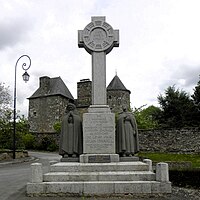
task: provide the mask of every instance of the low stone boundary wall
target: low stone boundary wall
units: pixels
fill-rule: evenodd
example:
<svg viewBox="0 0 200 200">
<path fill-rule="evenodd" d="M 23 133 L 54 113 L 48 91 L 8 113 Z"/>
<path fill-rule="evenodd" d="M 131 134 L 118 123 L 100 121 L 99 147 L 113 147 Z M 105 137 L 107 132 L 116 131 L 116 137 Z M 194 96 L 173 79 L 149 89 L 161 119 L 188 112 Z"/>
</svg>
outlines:
<svg viewBox="0 0 200 200">
<path fill-rule="evenodd" d="M 139 139 L 140 151 L 157 152 L 164 152 L 185 153 L 200 153 L 200 127 L 199 128 L 195 128 L 173 129 L 169 129 L 161 130 L 163 129 L 149 130 L 139 130 Z M 55 141 L 58 146 L 59 144 L 59 134 L 57 133 L 33 133 L 36 137 L 37 142 L 41 144 L 41 141 L 44 137 L 51 138 Z"/>
<path fill-rule="evenodd" d="M 9 150 L 7 151 L 0 151 L 0 161 L 5 160 L 9 160 L 13 158 L 13 151 Z M 22 151 L 18 150 L 15 152 L 16 158 L 21 158 L 28 157 L 28 151 Z"/>
<path fill-rule="evenodd" d="M 190 153 L 200 153 L 200 128 L 186 128 L 182 129 L 174 129 L 158 130 L 160 129 L 154 130 L 139 130 L 140 151 L 161 152 L 169 152 Z"/>
</svg>

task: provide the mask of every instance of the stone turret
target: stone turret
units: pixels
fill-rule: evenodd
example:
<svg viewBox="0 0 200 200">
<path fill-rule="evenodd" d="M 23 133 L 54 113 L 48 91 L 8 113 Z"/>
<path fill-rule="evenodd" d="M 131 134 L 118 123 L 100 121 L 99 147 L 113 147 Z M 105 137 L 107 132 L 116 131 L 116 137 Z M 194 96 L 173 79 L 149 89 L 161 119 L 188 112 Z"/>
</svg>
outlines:
<svg viewBox="0 0 200 200">
<path fill-rule="evenodd" d="M 126 105 L 129 109 L 130 105 L 130 90 L 126 89 L 126 88 L 120 79 L 116 74 L 115 76 L 110 83 L 107 88 L 107 103 L 110 107 L 112 111 L 116 113 L 121 112 L 121 107 L 122 105 Z"/>
</svg>

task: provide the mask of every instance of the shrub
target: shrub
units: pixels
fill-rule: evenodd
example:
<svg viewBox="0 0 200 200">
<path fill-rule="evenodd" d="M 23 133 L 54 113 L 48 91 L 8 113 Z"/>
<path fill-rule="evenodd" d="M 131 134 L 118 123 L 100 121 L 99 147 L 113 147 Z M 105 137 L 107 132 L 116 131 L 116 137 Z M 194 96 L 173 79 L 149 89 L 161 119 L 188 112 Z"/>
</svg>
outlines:
<svg viewBox="0 0 200 200">
<path fill-rule="evenodd" d="M 53 151 L 54 151 L 58 150 L 58 146 L 55 139 L 51 136 L 53 135 L 48 135 L 44 134 L 46 135 L 42 135 L 37 142 L 36 144 L 35 142 L 35 146 L 34 148 L 38 150 Z"/>
<path fill-rule="evenodd" d="M 22 140 L 24 144 L 26 149 L 33 149 L 34 148 L 35 138 L 32 134 L 28 133 L 29 134 L 26 134 L 22 136 Z"/>
<path fill-rule="evenodd" d="M 199 168 L 195 168 L 193 169 L 189 169 L 175 170 L 177 169 L 171 170 L 169 172 L 169 178 L 173 185 L 181 187 L 188 187 L 199 188 L 200 186 L 200 170 Z"/>
<path fill-rule="evenodd" d="M 58 133 L 60 133 L 61 129 L 61 123 L 60 122 L 56 122 L 53 126 L 54 130 Z"/>
</svg>

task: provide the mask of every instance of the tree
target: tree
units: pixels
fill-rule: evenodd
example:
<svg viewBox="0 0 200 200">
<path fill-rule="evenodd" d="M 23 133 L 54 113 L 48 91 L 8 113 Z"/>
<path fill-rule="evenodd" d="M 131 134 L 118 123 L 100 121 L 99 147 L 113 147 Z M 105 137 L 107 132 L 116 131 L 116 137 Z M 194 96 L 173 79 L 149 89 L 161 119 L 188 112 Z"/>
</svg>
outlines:
<svg viewBox="0 0 200 200">
<path fill-rule="evenodd" d="M 199 105 L 200 107 L 199 103 L 200 105 L 200 79 L 197 84 L 197 85 L 194 90 L 194 94 L 191 96 L 193 100 L 195 105 Z"/>
<path fill-rule="evenodd" d="M 8 87 L 7 86 L 6 88 L 4 84 L 0 82 L 0 117 L 1 119 L 7 117 L 7 116 L 10 112 L 11 110 L 10 105 L 11 107 L 11 100 L 12 102 L 10 92 Z"/>
<path fill-rule="evenodd" d="M 134 114 L 136 119 L 137 123 L 139 129 L 151 129 L 158 128 L 159 124 L 158 125 L 158 121 L 160 114 L 161 111 L 160 108 L 156 107 L 152 105 L 146 108 L 142 108 L 145 106 L 143 106 L 137 109 L 135 108 Z"/>
<path fill-rule="evenodd" d="M 193 101 L 195 110 L 194 115 L 194 121 L 197 126 L 200 126 L 200 79 L 197 84 L 197 85 L 194 90 L 194 94 L 191 96 Z"/>
<path fill-rule="evenodd" d="M 175 86 L 169 86 L 165 91 L 165 95 L 161 95 L 161 93 L 158 97 L 158 101 L 161 107 L 162 112 L 161 114 L 160 123 L 161 123 L 163 127 L 176 127 L 191 126 L 192 124 L 194 108 L 192 100 L 190 98 L 189 94 L 182 90 L 176 89 Z"/>
</svg>

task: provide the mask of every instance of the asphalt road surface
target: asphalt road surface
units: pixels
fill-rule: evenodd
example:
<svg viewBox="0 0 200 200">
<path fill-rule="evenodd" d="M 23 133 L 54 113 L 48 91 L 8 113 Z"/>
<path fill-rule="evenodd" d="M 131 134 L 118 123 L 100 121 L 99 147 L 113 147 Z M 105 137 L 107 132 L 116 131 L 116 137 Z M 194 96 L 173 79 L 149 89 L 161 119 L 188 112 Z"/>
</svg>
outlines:
<svg viewBox="0 0 200 200">
<path fill-rule="evenodd" d="M 49 153 L 33 152 L 29 152 L 29 155 L 38 159 L 36 159 L 30 162 L 19 162 L 14 164 L 12 163 L 5 164 L 1 163 L 0 166 L 0 200 L 20 200 L 25 199 L 34 200 L 31 198 L 26 197 L 26 183 L 29 182 L 31 169 L 30 168 L 30 164 L 34 162 L 39 162 L 43 164 L 43 168 L 44 172 L 48 170 L 49 165 L 49 161 L 54 160 L 60 160 L 60 156 L 58 154 L 54 153 Z"/>
</svg>

